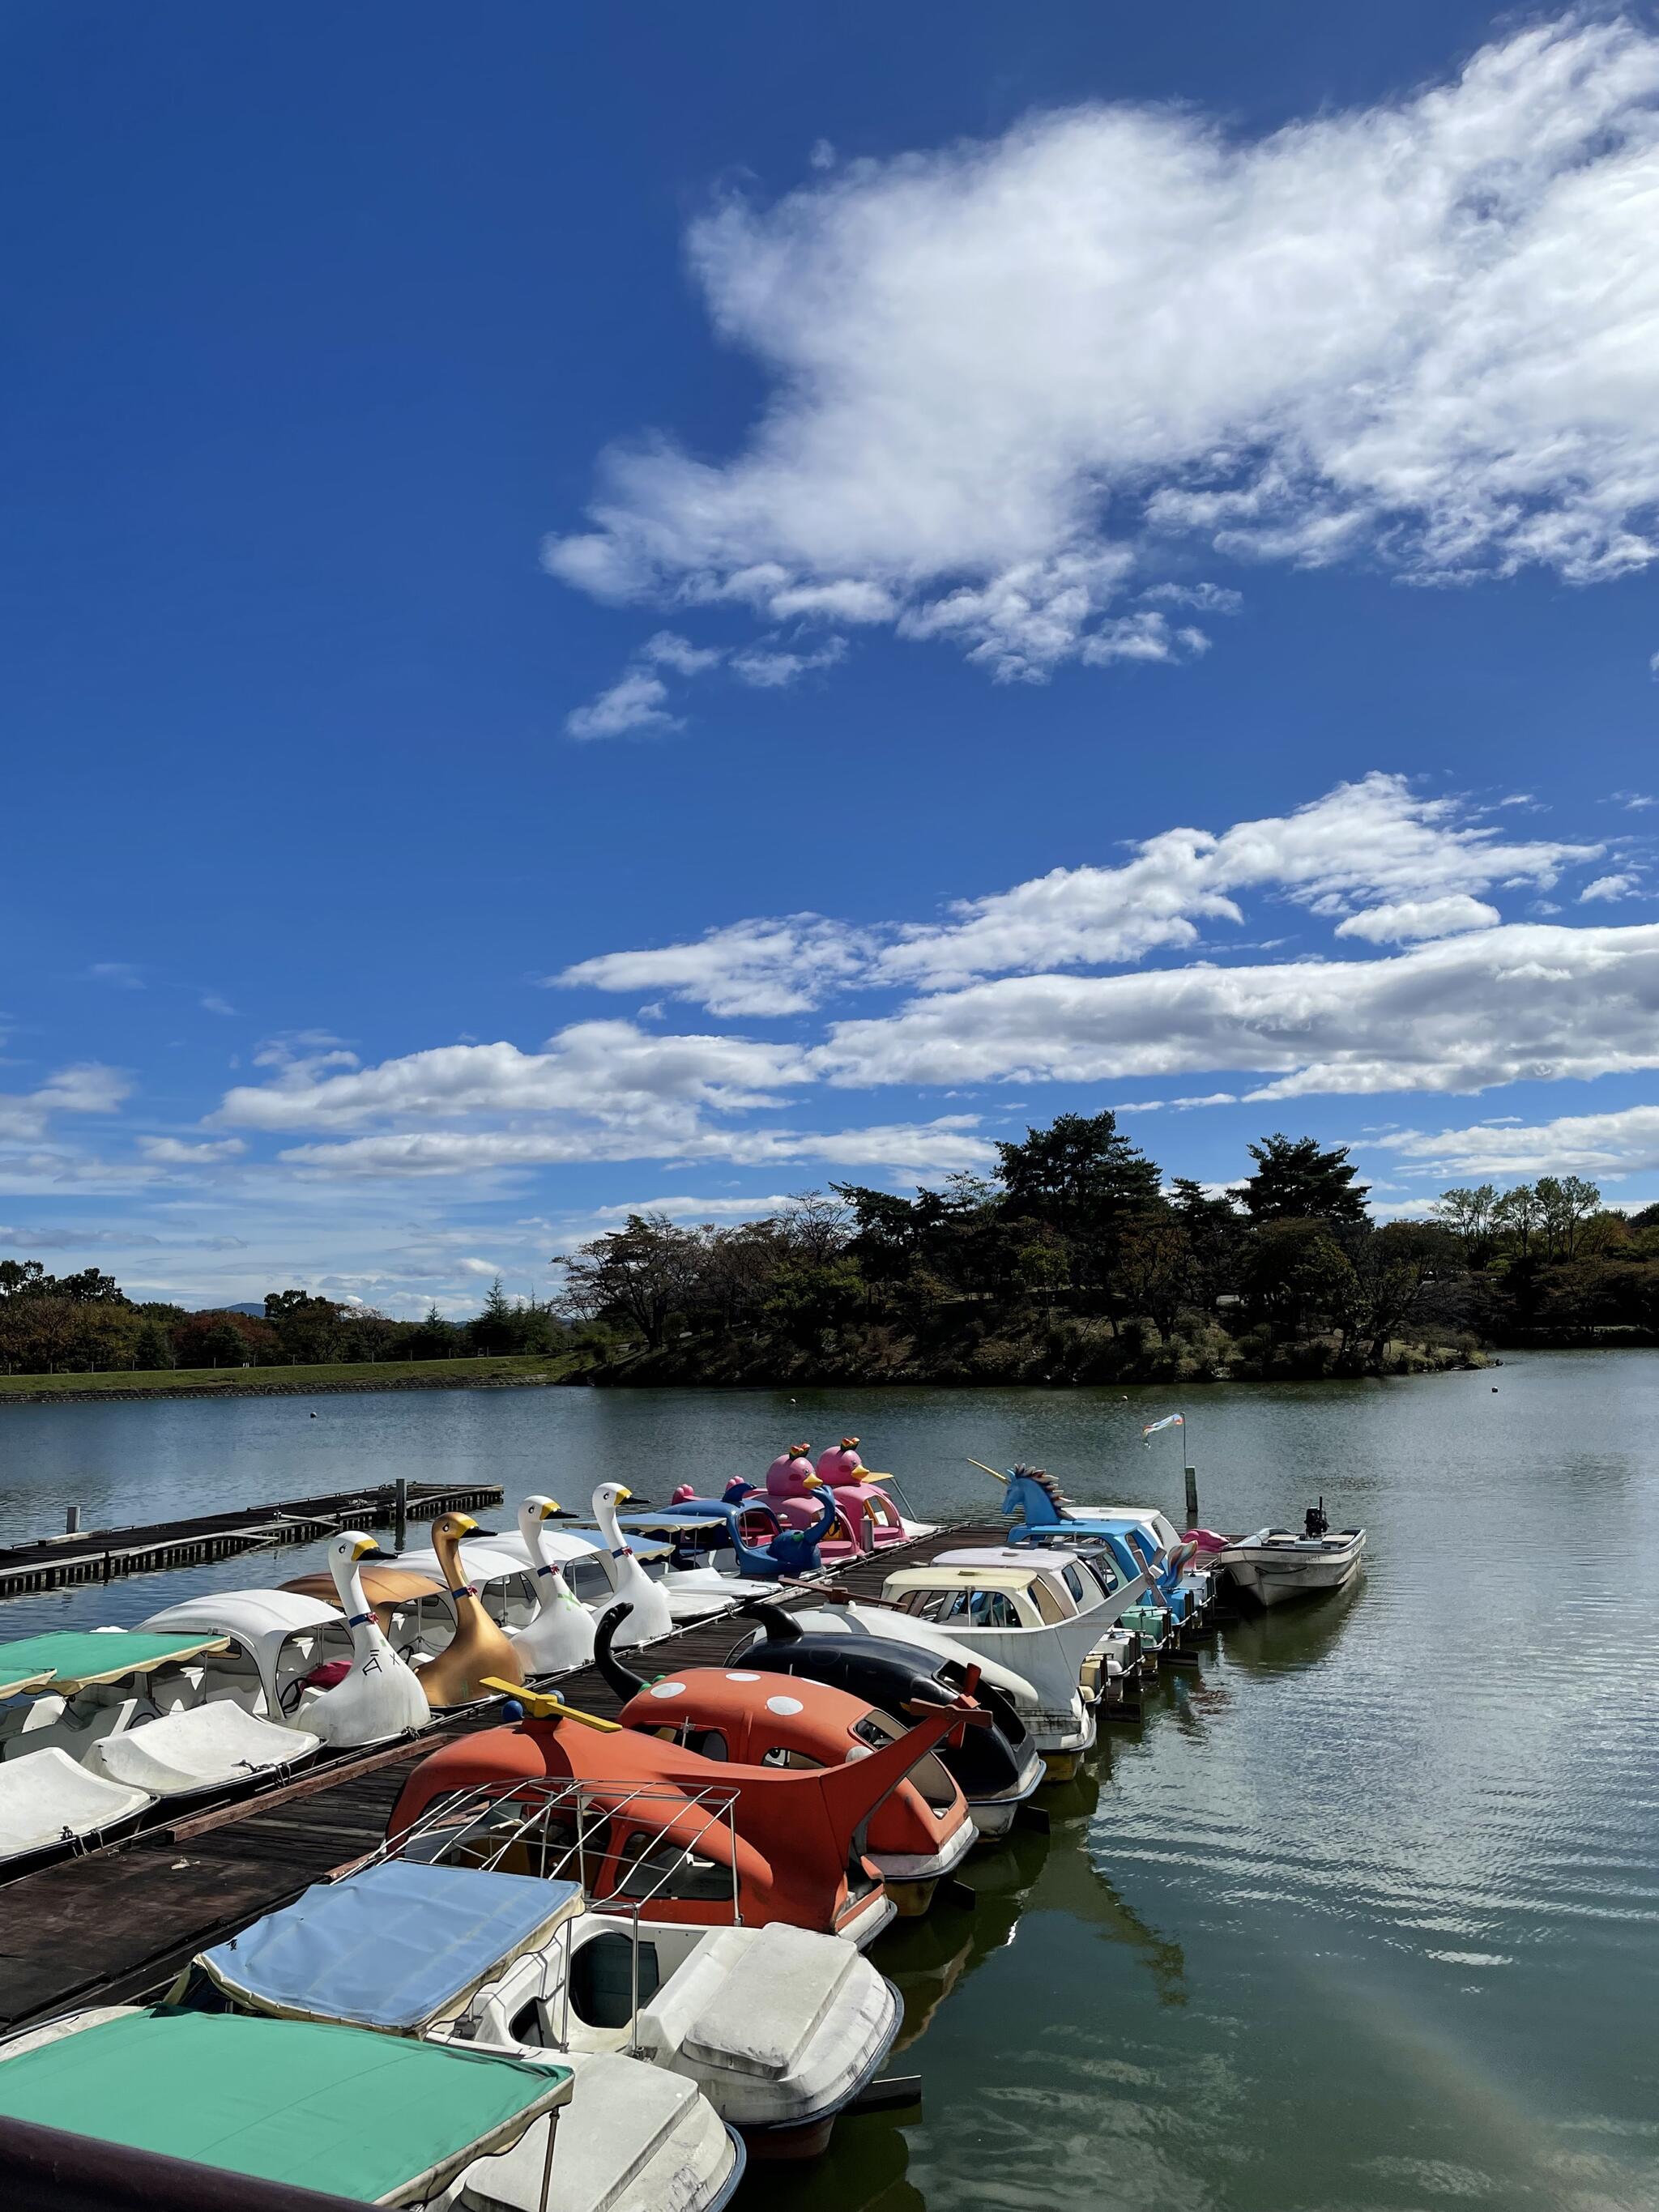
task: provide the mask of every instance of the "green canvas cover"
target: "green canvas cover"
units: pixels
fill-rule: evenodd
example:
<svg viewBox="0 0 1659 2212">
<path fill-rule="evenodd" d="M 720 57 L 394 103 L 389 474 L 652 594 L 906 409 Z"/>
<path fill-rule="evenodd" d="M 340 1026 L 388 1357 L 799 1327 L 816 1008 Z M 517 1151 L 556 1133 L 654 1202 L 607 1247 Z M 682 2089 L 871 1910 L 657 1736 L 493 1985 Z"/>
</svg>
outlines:
<svg viewBox="0 0 1659 2212">
<path fill-rule="evenodd" d="M 113 1632 L 54 1632 L 0 1644 L 0 1698 L 26 1688 L 70 1692 L 88 1683 L 118 1680 L 128 1674 L 145 1672 L 165 1662 L 226 1648 L 226 1638 Z"/>
<path fill-rule="evenodd" d="M 570 2069 L 482 2055 L 343 2027 L 155 2007 L 105 2021 L 0 2062 L 0 2115 L 261 2179 L 374 2203 L 406 2204 L 433 2194 L 473 2158 L 508 2147 L 539 2114 L 568 2100 Z"/>
</svg>

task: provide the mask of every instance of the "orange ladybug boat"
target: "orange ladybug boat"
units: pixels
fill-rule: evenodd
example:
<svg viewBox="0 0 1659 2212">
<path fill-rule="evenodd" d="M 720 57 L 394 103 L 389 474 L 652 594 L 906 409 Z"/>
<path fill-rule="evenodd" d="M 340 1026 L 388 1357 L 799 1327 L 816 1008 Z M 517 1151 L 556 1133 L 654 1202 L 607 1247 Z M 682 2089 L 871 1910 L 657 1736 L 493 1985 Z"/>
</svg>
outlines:
<svg viewBox="0 0 1659 2212">
<path fill-rule="evenodd" d="M 594 1657 L 611 1688 L 626 1700 L 620 1722 L 718 1762 L 791 1770 L 821 1769 L 861 1759 L 898 1739 L 903 1732 L 893 1718 L 849 1692 L 806 1678 L 736 1666 L 683 1669 L 649 1684 L 623 1665 L 610 1648 L 619 1607 L 601 1619 Z M 869 1820 L 866 1855 L 882 1876 L 899 1916 L 917 1917 L 929 1907 L 939 1881 L 952 1872 L 971 1849 L 978 1835 L 967 1800 L 936 1752 L 928 1752 L 873 1812 Z"/>
<path fill-rule="evenodd" d="M 491 1683 L 521 1701 L 526 1717 L 516 1725 L 478 1732 L 443 1746 L 414 1768 L 394 1808 L 387 1834 L 394 1843 L 449 1803 L 477 1808 L 483 1793 L 498 1802 L 503 1820 L 520 1820 L 529 1835 L 549 1783 L 580 1782 L 615 1808 L 608 1832 L 591 1849 L 585 1881 L 594 1901 L 623 1900 L 653 1870 L 639 1856 L 628 1805 L 648 1796 L 650 1836 L 663 1834 L 676 1866 L 666 1889 L 653 1889 L 653 1917 L 699 1924 L 725 1924 L 734 1874 L 743 1925 L 778 1922 L 844 1936 L 864 1947 L 893 1918 L 896 1907 L 867 1850 L 872 1820 L 936 1746 L 990 1717 L 975 1704 L 918 1706 L 915 1725 L 878 1747 L 849 1743 L 852 1756 L 831 1765 L 750 1764 L 707 1756 L 646 1730 L 577 1713 L 557 1697 Z M 725 1824 L 713 1829 L 695 1801 L 715 1787 L 730 1807 Z M 813 1684 L 779 1677 L 775 1696 L 835 1695 Z M 688 1800 L 681 1816 L 668 1800 L 678 1790 Z"/>
</svg>

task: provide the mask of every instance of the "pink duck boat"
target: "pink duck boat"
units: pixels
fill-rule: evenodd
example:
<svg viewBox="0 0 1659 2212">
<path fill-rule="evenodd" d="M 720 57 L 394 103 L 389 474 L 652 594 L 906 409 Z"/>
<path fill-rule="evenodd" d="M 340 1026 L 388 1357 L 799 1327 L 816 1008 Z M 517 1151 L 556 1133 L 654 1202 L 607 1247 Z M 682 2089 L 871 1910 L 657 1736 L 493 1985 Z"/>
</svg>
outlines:
<svg viewBox="0 0 1659 2212">
<path fill-rule="evenodd" d="M 908 1537 L 927 1532 L 924 1525 L 904 1520 L 879 1484 L 890 1478 L 874 1474 L 862 1464 L 857 1437 L 844 1437 L 838 1446 L 822 1453 L 814 1467 L 808 1443 L 792 1446 L 772 1462 L 766 1474 L 766 1496 L 787 1526 L 809 1526 L 818 1515 L 807 1480 L 814 1475 L 835 1494 L 839 1516 L 838 1532 L 819 1544 L 820 1555 L 828 1562 L 844 1561 L 905 1540 Z"/>
</svg>

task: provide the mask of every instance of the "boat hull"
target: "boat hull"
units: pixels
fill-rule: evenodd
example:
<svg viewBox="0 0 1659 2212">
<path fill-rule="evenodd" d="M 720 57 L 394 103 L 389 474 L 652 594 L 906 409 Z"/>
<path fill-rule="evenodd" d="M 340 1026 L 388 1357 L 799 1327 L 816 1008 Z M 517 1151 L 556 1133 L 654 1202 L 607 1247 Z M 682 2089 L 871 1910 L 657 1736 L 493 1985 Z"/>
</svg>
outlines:
<svg viewBox="0 0 1659 2212">
<path fill-rule="evenodd" d="M 1328 1595 L 1349 1585 L 1359 1572 L 1364 1553 L 1364 1533 L 1358 1532 L 1353 1540 L 1334 1545 L 1328 1541 L 1318 1550 L 1291 1546 L 1239 1546 L 1214 1555 L 1212 1565 L 1225 1570 L 1237 1590 L 1263 1607 Z"/>
</svg>

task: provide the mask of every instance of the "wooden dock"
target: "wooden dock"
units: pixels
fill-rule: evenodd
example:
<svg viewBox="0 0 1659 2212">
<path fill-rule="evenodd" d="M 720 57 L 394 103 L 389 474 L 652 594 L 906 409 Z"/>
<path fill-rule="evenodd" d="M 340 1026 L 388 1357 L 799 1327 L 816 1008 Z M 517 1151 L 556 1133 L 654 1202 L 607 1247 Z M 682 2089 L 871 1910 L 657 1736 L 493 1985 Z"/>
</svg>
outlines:
<svg viewBox="0 0 1659 2212">
<path fill-rule="evenodd" d="M 0 1599 L 90 1582 L 106 1583 L 127 1575 L 205 1564 L 256 1550 L 318 1540 L 346 1526 L 389 1526 L 394 1516 L 397 1486 L 384 1484 L 313 1498 L 226 1510 L 219 1513 L 153 1525 L 70 1534 L 0 1548 Z M 405 1493 L 407 1517 L 423 1520 L 447 1512 L 492 1509 L 502 1503 L 503 1491 L 498 1485 L 410 1484 Z"/>
<path fill-rule="evenodd" d="M 304 1887 L 376 1846 L 410 1767 L 447 1740 L 500 1723 L 500 1706 L 491 1704 L 395 1745 L 352 1755 L 249 1799 L 196 1814 L 20 1877 L 0 1890 L 0 2033 L 76 2006 L 153 1998 L 193 1954 L 295 1897 Z M 921 1564 L 945 1547 L 1005 1540 L 1002 1524 L 952 1526 L 821 1577 L 823 1587 L 848 1589 L 856 1599 L 875 1598 L 895 1563 Z M 748 1629 L 734 1608 L 626 1655 L 645 1670 L 720 1664 Z M 592 1665 L 556 1679 L 568 1703 L 610 1717 L 621 1702 Z M 813 1592 L 797 1589 L 777 1599 L 791 1607 L 815 1601 Z M 770 1587 L 750 1583 L 743 1595 L 773 1595 Z"/>
</svg>

